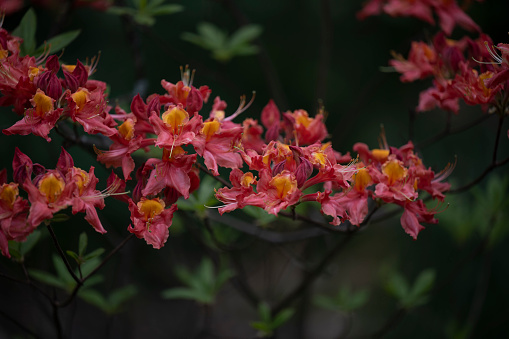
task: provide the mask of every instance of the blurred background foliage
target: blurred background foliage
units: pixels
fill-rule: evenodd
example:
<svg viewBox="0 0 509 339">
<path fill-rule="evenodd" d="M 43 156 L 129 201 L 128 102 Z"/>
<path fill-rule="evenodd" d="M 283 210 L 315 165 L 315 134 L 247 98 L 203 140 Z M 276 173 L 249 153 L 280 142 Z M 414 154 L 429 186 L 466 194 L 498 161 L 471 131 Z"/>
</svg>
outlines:
<svg viewBox="0 0 509 339">
<path fill-rule="evenodd" d="M 268 314 L 264 303 L 252 307 L 227 280 L 231 272 L 223 268 L 225 260 L 236 266 L 242 261 L 244 277 L 261 299 L 273 303 L 293 287 L 309 265 L 325 254 L 332 243 L 331 236 L 316 237 L 310 241 L 271 245 L 212 218 L 207 220 L 204 205 L 210 204 L 213 192 L 200 190 L 178 208 L 166 247 L 156 252 L 142 241 L 131 241 L 100 273 L 102 281 L 82 291 L 80 299 L 60 313 L 68 337 L 76 338 L 190 338 L 194 337 L 247 338 L 262 335 L 284 338 L 356 338 L 369 335 L 391 338 L 499 338 L 507 332 L 509 297 L 505 290 L 509 276 L 505 259 L 508 254 L 509 205 L 507 167 L 497 169 L 470 192 L 448 196 L 437 225 L 428 225 L 415 242 L 402 231 L 398 216 L 374 224 L 356 236 L 294 305 L 278 314 Z M 361 1 L 249 1 L 193 0 L 164 2 L 153 0 L 115 3 L 115 9 L 103 12 L 87 7 L 76 8 L 55 0 L 48 6 L 33 6 L 37 17 L 36 46 L 59 33 L 80 30 L 79 36 L 64 50 L 61 59 L 70 64 L 101 54 L 95 78 L 109 83 L 110 105 L 118 104 L 127 109 L 134 94 L 162 93 L 161 78 L 174 83 L 180 80 L 179 66 L 187 65 L 196 70 L 194 86 L 207 85 L 212 89 L 212 98 L 218 95 L 228 103 L 227 114 L 235 112 L 240 96 L 256 91 L 256 101 L 244 115 L 256 118 L 271 97 L 282 111 L 302 108 L 314 113 L 322 103 L 328 114 L 326 122 L 334 149 L 346 153 L 360 140 L 375 148 L 382 123 L 390 145 L 399 146 L 409 141 L 410 113 L 417 104 L 418 93 L 430 85 L 427 81 L 403 85 L 396 74 L 379 71 L 388 64 L 391 50 L 406 55 L 412 40 L 429 40 L 438 29 L 413 19 L 382 16 L 359 22 L 354 15 L 361 7 Z M 457 165 L 450 179 L 454 186 L 461 186 L 478 176 L 491 161 L 497 119 L 490 118 L 481 125 L 418 150 L 427 165 L 438 171 L 457 157 Z M 130 215 L 125 205 L 110 198 L 100 216 L 109 234 L 100 237 L 78 216 L 54 226 L 65 250 L 72 250 L 77 257 L 84 254 L 77 244 L 83 231 L 89 233 L 87 254 L 100 248 L 111 249 L 125 237 Z M 34 291 L 1 279 L 0 337 L 12 337 L 22 332 L 12 319 L 21 319 L 43 330 L 38 333 L 51 333 L 51 313 Z M 9 168 L 16 146 L 43 165 L 54 169 L 63 140 L 53 132 L 51 144 L 33 136 L 3 136 L 0 151 L 3 167 Z M 52 260 L 52 244 L 44 231 L 30 253 L 19 255 L 25 265 L 47 273 L 32 273 L 35 278 L 54 287 L 55 292 L 68 289 L 72 282 Z M 500 0 L 472 3 L 468 13 L 495 42 L 509 42 L 507 23 L 508 2 Z M 418 143 L 443 130 L 447 114 L 438 110 L 415 116 L 412 141 Z M 256 216 L 259 211 L 232 214 L 246 222 L 259 224 L 262 229 L 295 229 L 294 222 Z M 452 126 L 461 126 L 484 114 L 476 107 L 461 106 L 460 114 L 452 117 Z M 94 155 L 73 145 L 67 149 L 82 169 L 95 163 Z M 5 18 L 3 28 L 13 30 L 29 7 Z M 1 128 L 9 127 L 19 118 L 2 107 Z M 6 272 L 20 272 L 17 264 L 1 257 L 0 266 Z M 103 184 L 110 171 L 96 163 L 96 175 Z M 236 248 L 230 258 L 212 239 Z M 508 154 L 508 143 L 503 134 L 498 154 Z M 452 38 L 459 38 L 466 33 L 457 27 Z M 197 289 L 195 303 L 188 300 L 193 288 Z M 175 300 L 177 287 L 187 296 Z M 214 230 L 212 238 L 205 223 Z M 214 188 L 213 181 L 202 187 Z M 210 110 L 212 99 L 203 111 Z"/>
</svg>

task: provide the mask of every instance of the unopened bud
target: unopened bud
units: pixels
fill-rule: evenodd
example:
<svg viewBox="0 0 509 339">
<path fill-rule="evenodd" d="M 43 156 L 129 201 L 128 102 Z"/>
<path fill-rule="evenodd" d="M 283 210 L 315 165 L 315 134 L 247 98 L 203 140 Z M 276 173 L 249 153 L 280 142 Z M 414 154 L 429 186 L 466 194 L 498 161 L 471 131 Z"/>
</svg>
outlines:
<svg viewBox="0 0 509 339">
<path fill-rule="evenodd" d="M 277 175 L 282 172 L 285 168 L 286 162 L 286 160 L 284 160 L 280 162 L 273 167 L 272 174 L 273 177 Z"/>
<path fill-rule="evenodd" d="M 49 57 L 48 57 L 46 61 L 45 67 L 53 73 L 56 74 L 58 71 L 60 67 L 60 66 L 57 55 L 53 55 Z"/>
<path fill-rule="evenodd" d="M 300 187 L 304 184 L 312 173 L 313 169 L 313 166 L 310 161 L 305 158 L 301 157 L 300 156 L 300 161 L 301 161 L 300 165 L 296 168 L 295 174 L 297 182 L 297 186 Z"/>
<path fill-rule="evenodd" d="M 194 114 L 195 112 L 199 112 L 203 106 L 203 98 L 201 93 L 194 87 L 192 87 L 191 90 L 188 95 L 186 101 L 187 105 L 186 107 L 187 111 L 191 114 Z"/>
</svg>

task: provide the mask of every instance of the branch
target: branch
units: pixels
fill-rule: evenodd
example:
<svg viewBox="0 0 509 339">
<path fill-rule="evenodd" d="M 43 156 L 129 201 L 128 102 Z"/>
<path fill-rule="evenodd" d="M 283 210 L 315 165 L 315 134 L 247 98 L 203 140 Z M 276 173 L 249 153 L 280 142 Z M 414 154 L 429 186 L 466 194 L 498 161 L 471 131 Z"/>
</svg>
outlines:
<svg viewBox="0 0 509 339">
<path fill-rule="evenodd" d="M 77 284 L 77 286 L 81 286 L 83 283 L 83 281 L 77 277 L 70 265 L 62 249 L 50 224 L 46 224 L 48 230 L 51 236 L 59 254 L 63 261 L 68 271 Z"/>
</svg>

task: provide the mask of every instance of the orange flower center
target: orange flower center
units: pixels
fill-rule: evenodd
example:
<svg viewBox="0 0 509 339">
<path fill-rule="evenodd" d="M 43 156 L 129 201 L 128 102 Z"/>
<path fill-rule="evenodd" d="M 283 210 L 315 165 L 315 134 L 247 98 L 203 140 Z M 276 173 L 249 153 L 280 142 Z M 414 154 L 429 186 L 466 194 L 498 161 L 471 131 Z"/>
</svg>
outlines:
<svg viewBox="0 0 509 339">
<path fill-rule="evenodd" d="M 391 185 L 396 182 L 407 176 L 407 169 L 402 165 L 400 161 L 394 159 L 385 163 L 382 167 L 382 172 L 388 177 L 389 185 Z"/>
<path fill-rule="evenodd" d="M 362 192 L 365 190 L 366 186 L 368 186 L 372 181 L 372 179 L 367 169 L 363 168 L 362 168 L 358 170 L 358 171 L 354 176 L 355 185 L 354 187 L 357 191 Z"/>
<path fill-rule="evenodd" d="M 127 140 L 131 140 L 133 138 L 135 130 L 134 129 L 134 120 L 129 118 L 125 122 L 120 125 L 118 129 L 119 133 L 123 138 Z"/>
<path fill-rule="evenodd" d="M 273 187 L 276 191 L 276 195 L 279 199 L 283 199 L 289 194 L 293 192 L 297 189 L 297 180 L 293 179 L 288 171 L 284 171 L 273 178 L 268 184 Z"/>
<path fill-rule="evenodd" d="M 220 129 L 220 123 L 216 120 L 212 120 L 214 121 L 206 122 L 202 125 L 204 125 L 201 131 L 201 133 L 205 136 L 207 141 L 211 139 L 214 134 Z"/>
<path fill-rule="evenodd" d="M 45 196 L 48 203 L 52 203 L 56 201 L 60 196 L 65 186 L 65 182 L 60 175 L 53 173 L 46 173 L 43 177 L 38 184 L 38 188 L 41 193 Z"/>
<path fill-rule="evenodd" d="M 73 100 L 76 104 L 78 111 L 79 111 L 83 108 L 87 101 L 88 97 L 88 92 L 86 89 L 82 89 L 78 91 L 77 91 L 73 94 L 71 96 Z"/>
<path fill-rule="evenodd" d="M 248 172 L 244 174 L 243 175 L 241 178 L 241 185 L 245 187 L 248 187 L 255 182 L 255 179 L 252 173 L 250 172 Z"/>
<path fill-rule="evenodd" d="M 53 104 L 54 100 L 50 97 L 44 94 L 44 92 L 38 89 L 32 100 L 35 110 L 36 115 L 41 116 L 43 116 L 54 109 Z"/>
<path fill-rule="evenodd" d="M 386 161 L 388 156 L 389 156 L 390 151 L 385 149 L 373 149 L 371 152 L 372 156 L 378 161 L 382 163 Z"/>
<path fill-rule="evenodd" d="M 142 198 L 138 204 L 137 203 L 138 211 L 143 214 L 144 221 L 150 221 L 156 216 L 160 214 L 164 211 L 165 204 L 162 200 L 158 198 L 150 199 Z"/>
<path fill-rule="evenodd" d="M 309 117 L 308 113 L 304 110 L 296 110 L 294 114 L 297 125 L 301 125 L 307 128 L 311 123 L 313 120 L 313 118 L 309 118 Z"/>
<path fill-rule="evenodd" d="M 88 173 L 83 170 L 78 168 L 73 168 L 76 170 L 76 174 L 74 177 L 74 179 L 78 187 L 80 195 L 84 194 L 83 193 L 84 188 L 89 184 L 90 180 Z"/>
<path fill-rule="evenodd" d="M 178 133 L 179 128 L 187 123 L 189 119 L 189 116 L 187 112 L 181 108 L 177 107 L 174 107 L 163 113 L 162 118 L 163 122 L 172 129 L 173 133 Z"/>
<path fill-rule="evenodd" d="M 13 183 L 11 184 L 3 184 L 0 188 L 0 200 L 4 201 L 11 209 L 19 194 L 18 185 Z"/>
<path fill-rule="evenodd" d="M 168 161 L 173 161 L 178 156 L 185 154 L 187 152 L 180 146 L 176 146 L 169 150 L 165 148 L 163 150 L 163 160 Z"/>
</svg>

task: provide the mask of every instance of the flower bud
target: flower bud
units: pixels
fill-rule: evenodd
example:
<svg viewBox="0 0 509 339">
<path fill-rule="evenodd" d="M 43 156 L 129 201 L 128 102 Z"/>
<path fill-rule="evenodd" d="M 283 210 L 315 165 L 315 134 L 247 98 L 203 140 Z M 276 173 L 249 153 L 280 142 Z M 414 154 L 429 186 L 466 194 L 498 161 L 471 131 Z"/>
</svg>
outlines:
<svg viewBox="0 0 509 339">
<path fill-rule="evenodd" d="M 130 108 L 132 113 L 137 117 L 141 119 L 148 119 L 147 112 L 147 106 L 143 101 L 143 100 L 139 94 L 137 94 L 133 99 Z"/>
<path fill-rule="evenodd" d="M 299 157 L 300 161 L 301 161 L 300 165 L 296 168 L 295 174 L 297 182 L 297 187 L 301 187 L 307 180 L 312 173 L 313 169 L 313 166 L 310 161 L 305 158 L 301 157 Z"/>
<path fill-rule="evenodd" d="M 68 72 L 64 70 L 63 73 L 64 73 L 65 81 L 65 86 L 73 93 L 77 91 L 79 87 L 79 82 L 77 78 L 75 76 Z"/>
<path fill-rule="evenodd" d="M 51 55 L 51 56 L 47 58 L 46 62 L 45 67 L 53 73 L 56 74 L 58 71 L 60 67 L 60 66 L 57 55 Z"/>
<path fill-rule="evenodd" d="M 192 87 L 190 92 L 187 97 L 186 102 L 187 104 L 186 109 L 189 113 L 194 114 L 195 112 L 199 112 L 203 106 L 203 98 L 201 93 L 194 87 Z"/>
<path fill-rule="evenodd" d="M 150 115 L 153 110 L 159 116 L 161 104 L 158 95 L 154 95 L 150 101 L 148 103 L 147 112 L 148 114 L 146 115 Z"/>
<path fill-rule="evenodd" d="M 88 72 L 84 65 L 78 60 L 76 66 L 73 71 L 72 74 L 77 80 L 80 87 L 83 87 L 86 83 L 88 79 Z"/>
<path fill-rule="evenodd" d="M 277 124 L 272 125 L 267 131 L 265 135 L 265 139 L 268 144 L 271 141 L 275 141 L 277 140 L 279 136 L 279 132 L 280 128 L 279 127 L 279 123 L 275 123 Z"/>
<path fill-rule="evenodd" d="M 282 172 L 285 168 L 286 162 L 286 160 L 284 160 L 280 162 L 273 167 L 272 174 L 273 177 L 277 175 Z"/>
</svg>

